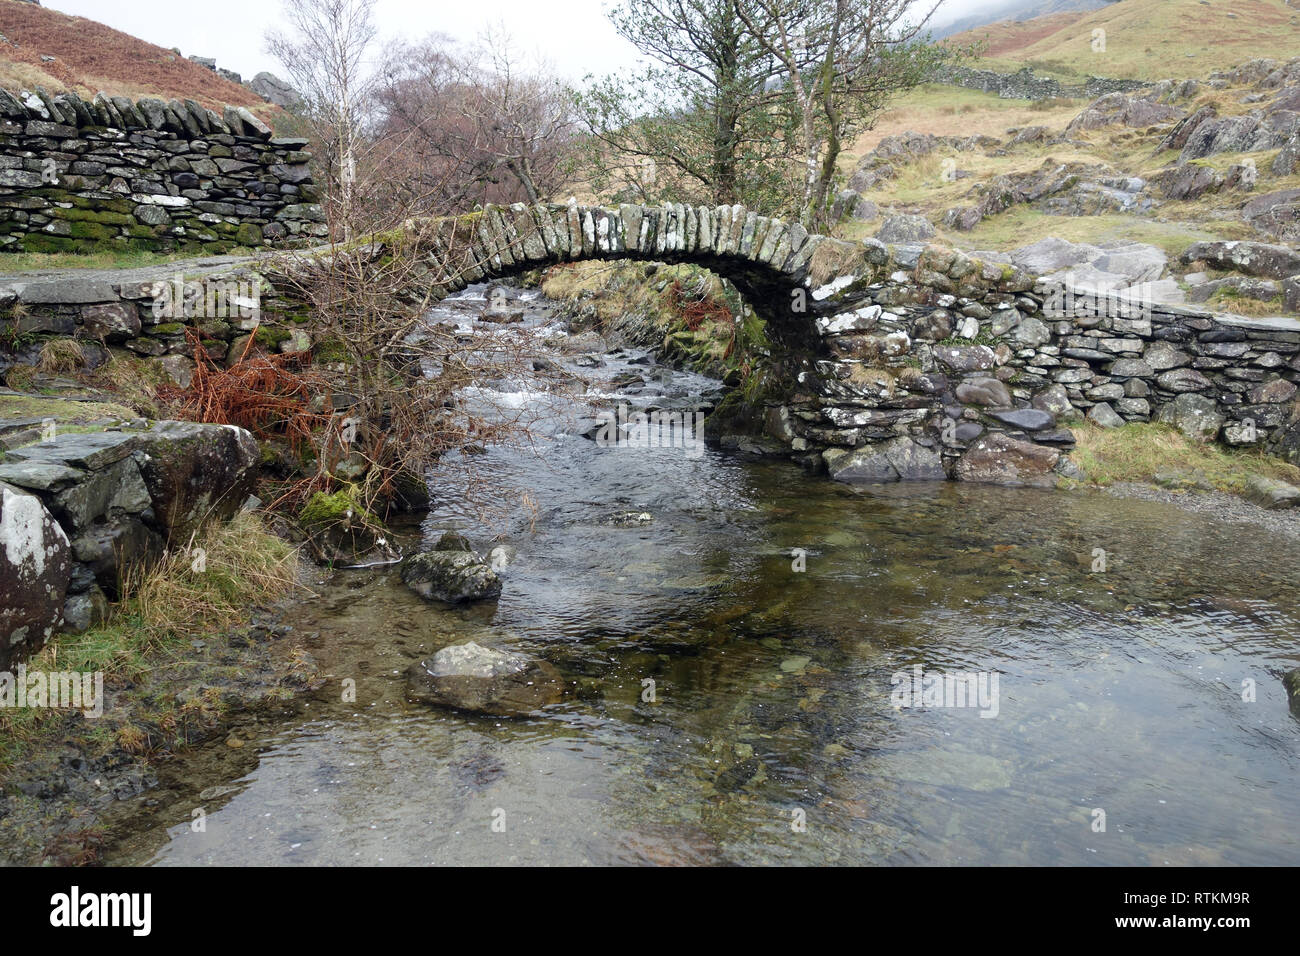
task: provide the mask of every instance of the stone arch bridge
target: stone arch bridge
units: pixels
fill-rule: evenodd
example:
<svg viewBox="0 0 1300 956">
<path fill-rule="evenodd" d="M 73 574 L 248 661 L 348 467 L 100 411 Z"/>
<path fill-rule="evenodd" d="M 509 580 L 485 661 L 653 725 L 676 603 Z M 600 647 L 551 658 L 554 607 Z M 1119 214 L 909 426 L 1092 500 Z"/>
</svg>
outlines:
<svg viewBox="0 0 1300 956">
<path fill-rule="evenodd" d="M 841 241 L 737 206 L 585 206 L 570 204 L 490 206 L 472 215 L 407 222 L 403 252 L 421 261 L 429 279 L 451 292 L 469 284 L 564 262 L 623 258 L 698 264 L 732 280 L 767 323 L 784 381 L 749 412 L 767 434 L 750 448 L 790 454 L 841 479 L 869 481 L 954 478 L 1047 485 L 1074 471 L 1064 453 L 1075 441 L 1065 423 L 1084 417 L 1104 427 L 1151 419 L 1168 422 L 1199 439 L 1258 446 L 1300 462 L 1300 323 L 1293 319 L 1251 319 L 1146 302 L 1139 290 L 1121 293 L 1042 279 L 1003 263 L 981 261 L 943 246 Z"/>
<path fill-rule="evenodd" d="M 570 204 L 492 206 L 465 216 L 416 220 L 346 253 L 372 263 L 400 256 L 422 294 L 446 294 L 473 283 L 566 262 L 617 259 L 695 263 L 731 280 L 765 321 L 774 350 L 764 383 L 729 419 L 757 430 L 740 447 L 789 455 L 838 478 L 872 481 L 944 477 L 1041 484 L 1073 472 L 1065 452 L 1074 442 L 1068 423 L 1084 416 L 1102 426 L 1162 419 L 1201 439 L 1262 448 L 1300 462 L 1300 320 L 1256 319 L 1188 309 L 1046 280 L 997 261 L 982 261 L 941 245 L 895 245 L 830 238 L 738 206 L 589 206 Z M 170 372 L 189 355 L 183 324 L 156 316 L 148 291 L 181 266 L 156 267 L 158 274 L 81 275 L 57 281 L 0 282 L 0 311 L 18 301 L 23 316 L 0 320 L 28 332 L 74 335 L 148 356 Z M 294 297 L 322 260 L 316 253 L 200 265 L 206 278 L 265 279 L 278 293 L 264 304 L 262 322 L 275 324 L 278 300 Z M 226 356 L 250 334 L 246 321 L 207 323 L 209 354 Z M 284 321 L 282 349 L 298 343 L 301 333 Z"/>
</svg>

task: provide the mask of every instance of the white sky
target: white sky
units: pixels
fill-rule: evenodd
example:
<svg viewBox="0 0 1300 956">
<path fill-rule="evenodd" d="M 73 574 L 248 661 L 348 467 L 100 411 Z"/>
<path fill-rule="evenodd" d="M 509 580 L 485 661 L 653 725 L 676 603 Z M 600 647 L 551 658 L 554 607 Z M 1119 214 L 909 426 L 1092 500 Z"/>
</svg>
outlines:
<svg viewBox="0 0 1300 956">
<path fill-rule="evenodd" d="M 541 52 L 561 74 L 576 80 L 588 73 L 616 72 L 635 53 L 615 32 L 602 11 L 608 0 L 377 0 L 377 19 L 382 39 L 397 38 L 416 39 L 437 31 L 471 41 L 488 25 L 503 22 L 522 50 Z M 281 0 L 221 0 L 215 3 L 182 3 L 177 0 L 41 0 L 44 6 L 61 12 L 93 19 L 166 48 L 178 47 L 184 54 L 214 57 L 220 67 L 235 70 L 248 79 L 262 70 L 284 73 L 263 48 L 263 33 L 280 22 Z M 1006 0 L 945 0 L 936 24 Z"/>
</svg>

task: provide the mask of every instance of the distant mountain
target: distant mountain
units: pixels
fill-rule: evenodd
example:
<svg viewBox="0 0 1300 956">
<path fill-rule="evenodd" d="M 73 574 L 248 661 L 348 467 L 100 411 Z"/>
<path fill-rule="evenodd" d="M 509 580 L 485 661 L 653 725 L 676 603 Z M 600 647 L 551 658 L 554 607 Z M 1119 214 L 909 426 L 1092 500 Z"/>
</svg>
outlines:
<svg viewBox="0 0 1300 956">
<path fill-rule="evenodd" d="M 931 31 L 933 38 L 938 39 L 978 28 L 993 23 L 1004 21 L 1020 22 L 1038 17 L 1061 13 L 1094 11 L 1118 0 L 1004 0 L 980 11 L 950 22 Z"/>
</svg>

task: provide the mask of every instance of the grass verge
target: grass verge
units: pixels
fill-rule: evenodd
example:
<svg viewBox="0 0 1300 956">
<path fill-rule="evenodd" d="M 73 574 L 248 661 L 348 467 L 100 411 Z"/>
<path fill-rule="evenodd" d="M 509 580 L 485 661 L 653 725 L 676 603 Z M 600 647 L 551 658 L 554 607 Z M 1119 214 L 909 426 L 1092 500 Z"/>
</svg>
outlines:
<svg viewBox="0 0 1300 956">
<path fill-rule="evenodd" d="M 1300 485 L 1300 468 L 1259 451 L 1230 449 L 1216 444 L 1203 444 L 1189 439 L 1171 426 L 1152 423 L 1133 423 L 1109 430 L 1085 422 L 1070 425 L 1077 443 L 1071 458 L 1086 471 L 1089 483 L 1106 486 L 1119 482 L 1154 482 L 1158 473 L 1181 472 L 1191 476 L 1198 472 L 1216 489 L 1231 493 L 1241 493 L 1250 475 L 1261 475 Z"/>
</svg>

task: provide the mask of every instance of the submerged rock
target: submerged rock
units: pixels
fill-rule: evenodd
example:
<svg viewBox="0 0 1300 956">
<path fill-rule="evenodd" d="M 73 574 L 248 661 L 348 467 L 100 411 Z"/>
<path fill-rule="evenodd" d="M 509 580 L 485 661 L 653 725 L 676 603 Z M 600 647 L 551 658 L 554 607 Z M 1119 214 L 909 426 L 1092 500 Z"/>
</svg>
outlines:
<svg viewBox="0 0 1300 956">
<path fill-rule="evenodd" d="M 553 666 L 544 661 L 483 647 L 472 641 L 443 648 L 430 658 L 416 663 L 408 671 L 407 697 L 413 701 L 485 715 L 512 717 L 525 716 L 562 699 L 564 690 L 562 678 Z"/>
<path fill-rule="evenodd" d="M 489 563 L 474 551 L 436 550 L 412 555 L 403 560 L 400 567 L 401 578 L 410 589 L 425 599 L 456 603 L 499 597 L 502 589 L 502 582 Z"/>
</svg>

